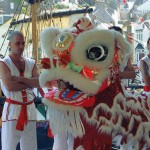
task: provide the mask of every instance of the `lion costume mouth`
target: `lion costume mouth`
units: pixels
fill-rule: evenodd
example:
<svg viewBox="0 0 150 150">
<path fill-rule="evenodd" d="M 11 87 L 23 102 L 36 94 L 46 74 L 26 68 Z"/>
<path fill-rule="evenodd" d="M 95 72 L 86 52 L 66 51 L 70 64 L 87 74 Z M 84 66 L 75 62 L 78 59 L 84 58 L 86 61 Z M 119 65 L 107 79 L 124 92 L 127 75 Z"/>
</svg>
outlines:
<svg viewBox="0 0 150 150">
<path fill-rule="evenodd" d="M 96 79 L 97 76 L 95 76 L 95 80 L 91 79 L 88 77 L 75 71 L 71 69 L 65 68 L 52 68 L 44 71 L 46 72 L 39 77 L 45 79 L 45 82 L 41 83 L 41 84 L 45 85 L 46 82 L 57 80 L 58 86 L 59 87 L 53 90 L 52 90 L 45 94 L 45 98 L 56 103 L 64 104 L 69 105 L 79 106 L 88 107 L 94 104 L 96 98 L 93 96 L 102 91 L 106 88 L 108 87 L 108 79 L 103 82 L 101 82 L 97 80 Z M 49 72 L 49 77 L 47 80 L 45 75 L 48 74 Z M 42 81 L 44 80 L 39 80 Z"/>
<path fill-rule="evenodd" d="M 77 91 L 66 89 L 59 91 L 55 89 L 55 90 L 49 92 L 45 94 L 44 98 L 45 98 L 56 103 L 68 105 L 79 106 L 88 107 L 94 104 L 95 102 L 95 97 L 91 96 L 89 96 L 80 91 Z"/>
</svg>

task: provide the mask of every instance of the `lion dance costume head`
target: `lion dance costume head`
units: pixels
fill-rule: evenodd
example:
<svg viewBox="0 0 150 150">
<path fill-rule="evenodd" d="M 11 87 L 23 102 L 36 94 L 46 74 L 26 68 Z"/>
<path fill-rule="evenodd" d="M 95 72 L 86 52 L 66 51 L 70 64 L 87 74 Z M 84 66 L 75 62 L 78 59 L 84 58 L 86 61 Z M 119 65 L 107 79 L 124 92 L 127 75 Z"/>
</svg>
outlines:
<svg viewBox="0 0 150 150">
<path fill-rule="evenodd" d="M 149 118 L 150 120 L 149 101 L 147 95 L 133 95 L 125 96 L 124 91 L 120 83 L 120 79 L 118 73 L 120 64 L 124 63 L 125 55 L 130 53 L 131 47 L 129 43 L 125 40 L 121 34 L 116 31 L 99 29 L 94 27 L 91 21 L 84 16 L 73 25 L 77 28 L 74 30 L 70 29 L 64 30 L 57 28 L 48 28 L 43 30 L 41 34 L 41 46 L 48 57 L 42 60 L 43 70 L 40 76 L 40 85 L 43 87 L 50 87 L 54 81 L 56 88 L 51 89 L 48 93 L 45 94 L 43 101 L 48 107 L 48 112 L 50 127 L 54 135 L 65 131 L 67 133 L 71 134 L 74 138 L 74 150 L 80 149 L 89 150 L 92 146 L 92 150 L 105 149 L 111 149 L 112 139 L 118 135 L 121 137 L 120 144 L 125 144 L 135 149 L 150 148 L 150 136 L 149 138 L 150 127 Z"/>
</svg>

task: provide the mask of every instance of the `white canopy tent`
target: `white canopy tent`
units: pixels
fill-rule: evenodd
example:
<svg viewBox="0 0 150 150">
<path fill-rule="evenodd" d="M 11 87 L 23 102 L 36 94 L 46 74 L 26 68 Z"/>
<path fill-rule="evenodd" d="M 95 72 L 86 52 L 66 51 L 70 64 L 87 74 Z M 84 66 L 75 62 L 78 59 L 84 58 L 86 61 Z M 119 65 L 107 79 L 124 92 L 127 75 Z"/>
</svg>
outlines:
<svg viewBox="0 0 150 150">
<path fill-rule="evenodd" d="M 147 1 L 138 7 L 137 6 L 137 10 L 142 11 L 142 13 L 145 13 L 150 11 L 150 0 Z"/>
</svg>

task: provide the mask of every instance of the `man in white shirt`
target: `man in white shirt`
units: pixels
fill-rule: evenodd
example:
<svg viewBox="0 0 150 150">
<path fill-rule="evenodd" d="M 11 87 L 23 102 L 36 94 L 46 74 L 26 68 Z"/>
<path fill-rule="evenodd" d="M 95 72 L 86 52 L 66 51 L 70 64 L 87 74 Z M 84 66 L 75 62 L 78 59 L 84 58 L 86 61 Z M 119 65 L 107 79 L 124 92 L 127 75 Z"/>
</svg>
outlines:
<svg viewBox="0 0 150 150">
<path fill-rule="evenodd" d="M 23 57 L 23 53 L 25 45 L 24 37 L 22 33 L 18 31 L 14 31 L 11 35 L 9 39 L 9 45 L 11 49 L 11 52 L 8 57 L 4 57 L 6 58 L 0 60 L 0 65 L 1 87 L 3 92 L 6 97 L 6 100 L 3 108 L 2 121 L 2 150 L 16 150 L 16 147 L 19 141 L 22 150 L 37 150 L 36 126 L 36 109 L 34 104 L 34 100 L 35 96 L 32 89 L 35 87 L 39 87 L 38 76 L 39 76 L 35 61 L 29 58 L 27 58 Z"/>
<path fill-rule="evenodd" d="M 149 93 L 150 93 L 150 37 L 149 37 L 147 42 L 147 46 L 148 54 L 141 59 L 140 60 L 138 64 L 138 66 L 140 70 L 140 77 L 142 84 L 143 82 L 144 88 L 144 92 Z"/>
</svg>

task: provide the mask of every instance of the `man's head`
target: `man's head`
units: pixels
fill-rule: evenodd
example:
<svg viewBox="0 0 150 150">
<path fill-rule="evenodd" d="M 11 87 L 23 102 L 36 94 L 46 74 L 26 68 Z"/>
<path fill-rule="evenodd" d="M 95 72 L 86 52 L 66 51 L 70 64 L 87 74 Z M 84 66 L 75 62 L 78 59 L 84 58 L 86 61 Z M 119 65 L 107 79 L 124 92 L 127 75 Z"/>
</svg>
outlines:
<svg viewBox="0 0 150 150">
<path fill-rule="evenodd" d="M 123 33 L 123 31 L 120 27 L 116 26 L 113 26 L 109 27 L 109 30 L 114 30 L 120 32 L 122 35 Z"/>
<path fill-rule="evenodd" d="M 22 55 L 23 51 L 24 51 L 25 43 L 23 34 L 19 31 L 14 31 L 9 37 L 9 45 L 11 49 L 11 53 L 18 54 L 18 55 Z"/>
</svg>

